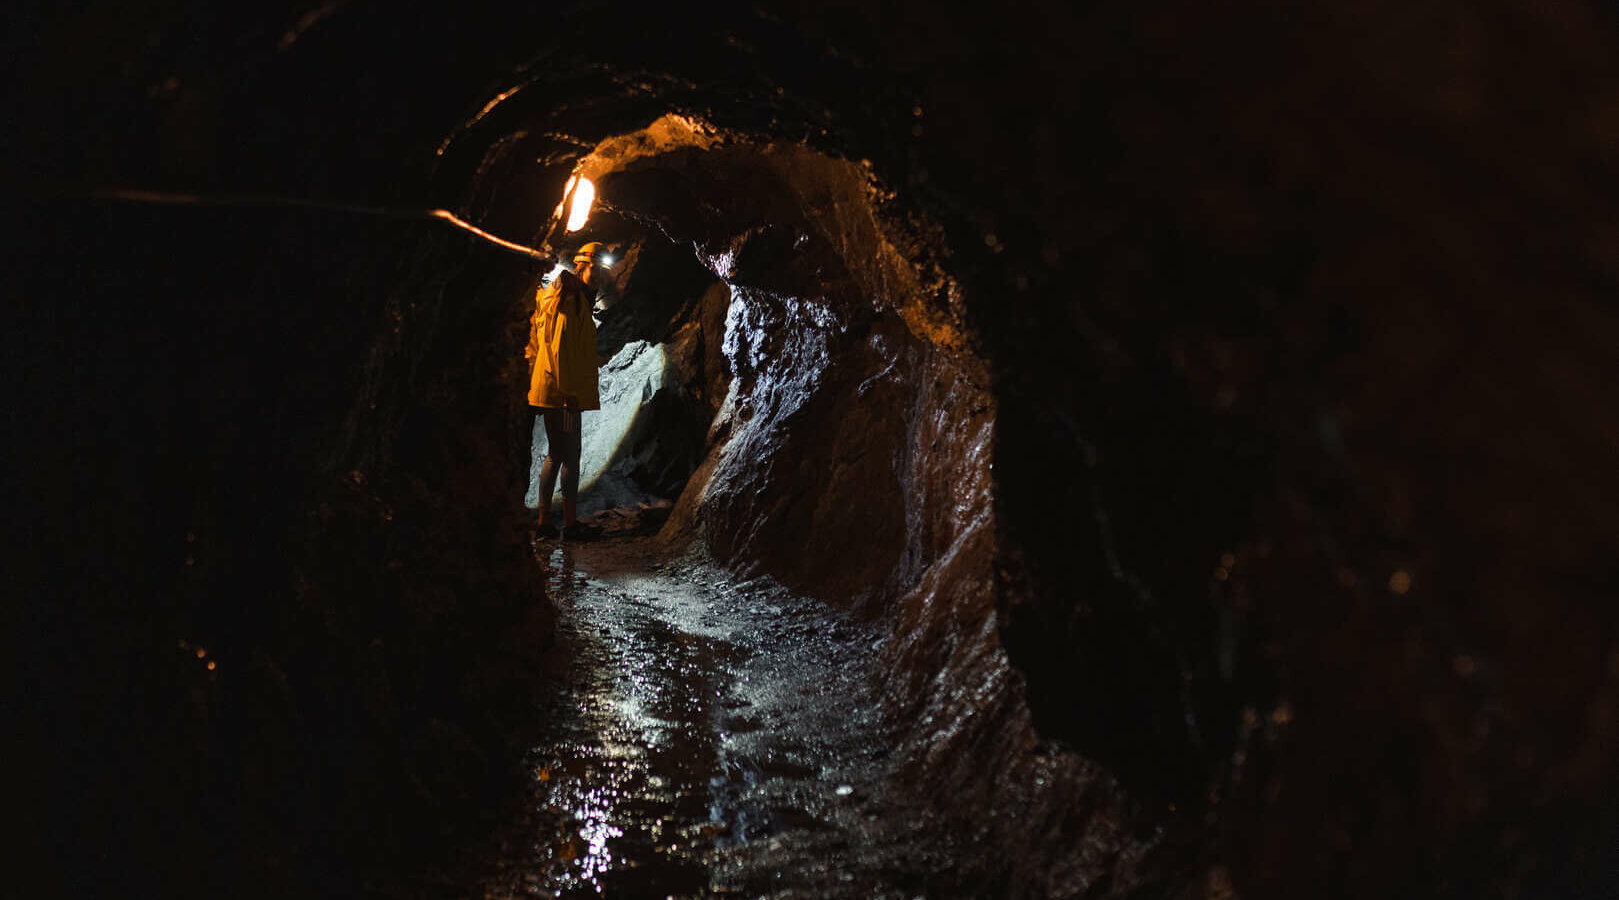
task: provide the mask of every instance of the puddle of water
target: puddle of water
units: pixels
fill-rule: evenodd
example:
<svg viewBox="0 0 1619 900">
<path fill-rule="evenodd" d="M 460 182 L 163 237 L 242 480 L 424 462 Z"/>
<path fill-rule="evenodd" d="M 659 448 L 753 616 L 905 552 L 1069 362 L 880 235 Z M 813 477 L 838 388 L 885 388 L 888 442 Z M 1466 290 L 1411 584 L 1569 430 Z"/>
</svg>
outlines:
<svg viewBox="0 0 1619 900">
<path fill-rule="evenodd" d="M 918 815 L 895 803 L 886 784 L 884 726 L 870 681 L 875 634 L 816 602 L 793 595 L 764 579 L 738 585 L 704 562 L 653 558 L 650 542 L 642 540 L 586 545 L 540 545 L 566 663 L 553 704 L 539 712 L 547 734 L 529 753 L 530 803 L 473 865 L 461 895 L 490 898 L 847 897 L 912 899 L 948 860 L 947 848 L 917 839 Z"/>
</svg>

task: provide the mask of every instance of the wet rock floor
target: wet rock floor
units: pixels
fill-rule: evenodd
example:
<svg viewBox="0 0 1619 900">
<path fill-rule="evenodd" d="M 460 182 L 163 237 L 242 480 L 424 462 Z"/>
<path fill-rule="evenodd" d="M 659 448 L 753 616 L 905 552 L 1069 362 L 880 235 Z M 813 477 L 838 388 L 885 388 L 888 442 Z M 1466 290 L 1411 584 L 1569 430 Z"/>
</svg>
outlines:
<svg viewBox="0 0 1619 900">
<path fill-rule="evenodd" d="M 559 649 L 552 706 L 539 711 L 545 734 L 527 754 L 528 792 L 520 814 L 471 855 L 445 896 L 492 898 L 842 897 L 901 898 L 949 896 L 950 848 L 891 776 L 889 726 L 880 713 L 876 628 L 762 578 L 740 583 L 696 556 L 665 560 L 649 538 L 622 538 L 588 544 L 541 542 L 535 548 L 549 568 L 548 588 L 558 611 Z"/>
</svg>

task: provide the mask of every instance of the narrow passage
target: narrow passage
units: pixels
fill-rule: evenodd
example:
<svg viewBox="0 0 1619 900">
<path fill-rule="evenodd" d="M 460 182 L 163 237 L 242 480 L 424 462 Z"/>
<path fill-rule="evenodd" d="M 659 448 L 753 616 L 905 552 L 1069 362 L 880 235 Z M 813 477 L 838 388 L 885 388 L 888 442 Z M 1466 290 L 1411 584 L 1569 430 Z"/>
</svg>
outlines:
<svg viewBox="0 0 1619 900">
<path fill-rule="evenodd" d="M 905 898 L 937 895 L 940 873 L 949 872 L 949 850 L 890 776 L 890 732 L 878 702 L 877 629 L 764 578 L 738 582 L 696 555 L 664 561 L 649 538 L 587 544 L 540 543 L 562 644 L 545 736 L 528 754 L 530 796 L 521 815 L 478 854 L 461 897 L 830 897 Z"/>
</svg>

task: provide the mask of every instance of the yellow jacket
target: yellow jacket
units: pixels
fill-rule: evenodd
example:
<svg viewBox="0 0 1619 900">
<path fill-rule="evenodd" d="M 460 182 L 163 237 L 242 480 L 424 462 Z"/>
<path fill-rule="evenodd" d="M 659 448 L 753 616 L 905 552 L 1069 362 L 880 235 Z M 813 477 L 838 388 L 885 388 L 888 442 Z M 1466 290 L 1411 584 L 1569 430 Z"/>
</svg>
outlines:
<svg viewBox="0 0 1619 900">
<path fill-rule="evenodd" d="M 583 282 L 572 271 L 562 270 L 550 285 L 538 290 L 525 356 L 532 361 L 528 405 L 543 408 L 582 410 L 600 409 L 595 324 L 591 312 L 591 300 Z"/>
</svg>

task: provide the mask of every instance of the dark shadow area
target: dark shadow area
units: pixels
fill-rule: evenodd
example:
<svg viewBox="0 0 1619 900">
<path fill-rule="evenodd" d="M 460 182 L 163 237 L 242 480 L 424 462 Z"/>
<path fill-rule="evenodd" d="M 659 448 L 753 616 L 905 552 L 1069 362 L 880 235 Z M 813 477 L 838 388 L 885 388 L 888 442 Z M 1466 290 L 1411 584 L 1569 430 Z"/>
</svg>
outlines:
<svg viewBox="0 0 1619 900">
<path fill-rule="evenodd" d="M 498 441 L 516 422 L 496 391 L 505 364 L 468 352 L 467 335 L 500 327 L 525 270 L 425 227 L 326 215 L 56 203 L 40 210 L 53 224 L 9 245 L 26 260 L 6 356 L 16 384 L 9 466 L 11 577 L 30 601 L 16 607 L 13 708 L 28 829 L 21 880 L 45 896 L 126 893 L 135 878 L 150 897 L 230 893 L 263 896 L 358 889 L 358 873 L 406 855 L 431 857 L 480 816 L 485 795 L 508 777 L 502 762 L 513 717 L 530 704 L 523 660 L 542 649 L 547 627 L 535 567 L 521 547 L 489 538 L 515 521 L 499 497 L 514 489 L 517 468 Z M 440 509 L 424 485 L 462 467 L 462 459 L 482 462 L 476 481 L 462 481 L 454 509 Z M 437 295 L 456 298 L 427 334 L 405 312 Z"/>
</svg>

